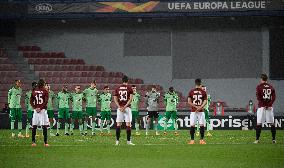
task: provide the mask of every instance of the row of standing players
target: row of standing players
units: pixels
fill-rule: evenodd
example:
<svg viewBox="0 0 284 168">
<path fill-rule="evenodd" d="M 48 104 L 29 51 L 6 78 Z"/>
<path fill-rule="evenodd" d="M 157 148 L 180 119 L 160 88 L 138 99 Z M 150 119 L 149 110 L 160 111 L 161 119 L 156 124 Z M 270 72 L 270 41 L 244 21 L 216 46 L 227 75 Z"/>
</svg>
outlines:
<svg viewBox="0 0 284 168">
<path fill-rule="evenodd" d="M 75 92 L 69 93 L 66 86 L 56 96 L 50 89 L 50 85 L 46 83 L 45 87 L 48 92 L 48 99 L 46 107 L 49 120 L 50 130 L 50 135 L 54 136 L 52 131 L 54 114 L 53 109 L 53 103 L 56 98 L 58 106 L 58 118 L 56 135 L 59 136 L 59 131 L 62 121 L 65 120 L 65 135 L 69 135 L 68 129 L 70 128 L 71 135 L 73 132 L 74 122 L 78 122 L 81 135 L 87 135 L 87 119 L 92 115 L 92 135 L 95 135 L 95 118 L 97 115 L 96 105 L 98 101 L 101 105 L 101 119 L 102 121 L 106 120 L 108 134 L 110 134 L 110 123 L 111 111 L 110 104 L 112 100 L 112 97 L 108 87 L 106 86 L 102 94 L 98 94 L 95 81 L 92 82 L 90 87 L 81 92 L 80 90 L 80 86 L 75 86 Z M 131 128 L 132 117 L 135 122 L 136 134 L 139 135 L 138 104 L 140 100 L 140 96 L 136 91 L 136 86 L 131 87 L 127 85 L 128 79 L 126 76 L 122 78 L 123 84 L 115 90 L 114 101 L 118 107 L 117 114 L 117 129 L 116 134 L 120 134 L 120 123 L 129 119 L 129 124 L 126 124 L 127 130 Z M 204 136 L 204 125 L 207 124 L 207 130 L 209 127 L 209 111 L 208 107 L 210 103 L 210 96 L 207 96 L 206 89 L 205 87 L 201 85 L 201 79 L 196 79 L 195 82 L 196 87 L 189 92 L 188 102 L 192 109 L 190 117 L 191 128 L 190 133 L 191 137 L 190 144 L 194 143 L 195 124 L 199 124 L 200 132 L 201 136 L 200 143 L 205 145 Z M 259 143 L 259 138 L 261 130 L 261 124 L 266 121 L 266 122 L 271 123 L 271 130 L 274 143 L 276 131 L 274 124 L 274 119 L 272 122 L 272 117 L 274 117 L 272 105 L 275 100 L 275 91 L 273 87 L 267 83 L 267 75 L 263 74 L 261 76 L 261 83 L 257 88 L 257 98 L 259 102 L 259 108 L 257 113 L 256 143 Z M 18 119 L 18 126 L 19 132 L 18 137 L 24 137 L 21 133 L 22 125 L 21 121 L 22 117 L 20 102 L 22 92 L 20 85 L 20 80 L 15 80 L 15 86 L 10 89 L 8 95 L 8 102 L 11 110 L 10 113 L 12 136 L 15 136 L 14 129 L 15 120 Z M 158 109 L 160 93 L 153 86 L 151 91 L 147 92 L 145 96 L 145 100 L 148 111 L 146 129 L 146 135 L 147 135 L 152 118 L 154 121 L 154 128 L 156 131 L 156 135 L 159 135 L 157 128 Z M 164 130 L 164 135 L 166 133 L 168 119 L 172 118 L 175 129 L 175 135 L 178 135 L 176 119 L 177 117 L 177 106 L 179 99 L 173 88 L 171 86 L 168 91 L 164 96 L 164 100 L 166 107 Z M 28 109 L 26 132 L 26 137 L 29 137 L 29 125 L 33 117 L 35 100 L 39 103 L 38 97 L 35 97 L 34 101 L 29 100 L 32 96 L 32 91 L 26 92 L 26 102 Z M 83 113 L 82 101 L 86 101 L 86 113 Z M 69 101 L 72 101 L 72 114 L 70 117 L 69 108 Z M 131 105 L 130 115 L 126 115 L 127 111 L 124 111 Z M 33 90 L 36 90 L 36 83 L 32 83 Z M 102 134 L 102 124 L 105 122 L 101 122 L 100 129 Z M 119 116 L 124 120 L 118 121 Z M 119 115 L 121 109 L 123 114 L 124 115 Z M 119 136 L 117 135 L 117 142 L 119 142 Z M 129 143 L 131 144 L 130 138 L 127 138 Z M 270 112 L 271 115 L 266 114 Z"/>
</svg>

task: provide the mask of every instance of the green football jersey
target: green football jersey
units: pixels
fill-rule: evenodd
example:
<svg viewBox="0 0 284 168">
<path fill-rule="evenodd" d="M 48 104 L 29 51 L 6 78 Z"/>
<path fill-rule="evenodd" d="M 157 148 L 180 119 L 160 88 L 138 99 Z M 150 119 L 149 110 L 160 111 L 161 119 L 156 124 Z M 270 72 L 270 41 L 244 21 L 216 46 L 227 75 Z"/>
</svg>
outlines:
<svg viewBox="0 0 284 168">
<path fill-rule="evenodd" d="M 211 96 L 209 94 L 207 98 L 207 103 L 204 108 L 205 110 L 209 111 L 209 109 L 211 101 Z"/>
<path fill-rule="evenodd" d="M 26 107 L 28 111 L 33 111 L 33 108 L 30 103 L 30 100 L 32 92 L 30 89 L 27 93 L 26 91 L 25 101 Z"/>
<path fill-rule="evenodd" d="M 70 93 L 68 92 L 65 93 L 61 91 L 61 92 L 58 93 L 57 96 L 58 107 L 61 108 L 69 108 Z"/>
<path fill-rule="evenodd" d="M 20 100 L 21 101 L 22 90 L 19 86 L 19 88 L 16 88 L 15 86 L 13 87 L 10 89 L 9 88 L 8 95 L 8 100 L 9 108 L 21 108 L 21 104 Z"/>
<path fill-rule="evenodd" d="M 98 100 L 101 106 L 101 111 L 111 111 L 111 106 L 110 108 L 112 97 L 111 93 L 102 93 L 99 97 L 99 98 Z"/>
<path fill-rule="evenodd" d="M 85 89 L 83 92 L 84 96 L 86 100 L 86 107 L 96 107 L 97 100 L 98 94 L 98 90 L 95 88 L 93 88 L 93 89 L 89 87 L 90 88 Z"/>
<path fill-rule="evenodd" d="M 72 111 L 82 111 L 83 107 L 83 97 L 84 97 L 82 92 L 76 93 L 75 92 L 71 94 L 71 99 L 73 103 L 72 104 Z"/>
<path fill-rule="evenodd" d="M 56 97 L 53 91 L 50 90 L 49 93 L 48 103 L 47 106 L 47 110 L 53 110 L 53 103 Z"/>
<path fill-rule="evenodd" d="M 166 106 L 166 111 L 170 112 L 171 111 L 177 111 L 177 104 L 179 103 L 179 99 L 178 95 L 174 92 L 173 93 L 167 92 L 164 96 L 164 102 Z"/>
<path fill-rule="evenodd" d="M 134 95 L 133 93 L 133 98 L 131 104 L 131 110 L 134 111 L 138 111 L 139 107 L 140 98 L 140 94 L 136 93 Z"/>
</svg>

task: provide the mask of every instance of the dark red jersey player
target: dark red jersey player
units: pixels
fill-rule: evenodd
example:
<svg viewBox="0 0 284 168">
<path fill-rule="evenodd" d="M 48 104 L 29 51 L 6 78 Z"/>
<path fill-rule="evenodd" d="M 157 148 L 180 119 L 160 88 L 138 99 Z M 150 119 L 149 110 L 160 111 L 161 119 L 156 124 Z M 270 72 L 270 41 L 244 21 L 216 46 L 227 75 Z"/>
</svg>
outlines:
<svg viewBox="0 0 284 168">
<path fill-rule="evenodd" d="M 131 130 L 132 114 L 131 109 L 130 107 L 133 95 L 133 91 L 131 87 L 131 86 L 128 85 L 128 77 L 126 76 L 125 75 L 122 79 L 122 85 L 121 85 L 115 90 L 114 97 L 114 101 L 117 107 L 117 116 L 116 120 L 117 124 L 116 133 L 116 145 L 119 145 L 119 143 L 121 128 L 122 123 L 124 122 L 126 123 L 127 143 L 129 145 L 134 145 L 131 141 Z"/>
<path fill-rule="evenodd" d="M 50 145 L 47 142 L 47 126 L 49 125 L 49 121 L 47 113 L 48 93 L 48 92 L 45 88 L 45 81 L 42 79 L 41 78 L 38 82 L 38 87 L 32 91 L 30 102 L 31 105 L 34 109 L 33 117 L 32 122 L 33 127 L 32 132 L 32 146 L 34 147 L 36 146 L 36 142 L 35 138 L 36 132 L 38 126 L 42 126 L 44 139 L 44 146 L 46 147 Z"/>
<path fill-rule="evenodd" d="M 276 130 L 274 122 L 274 115 L 273 108 L 273 104 L 276 98 L 276 94 L 274 89 L 272 85 L 267 82 L 268 78 L 269 77 L 265 74 L 261 74 L 261 78 L 260 83 L 256 88 L 256 97 L 258 101 L 257 118 L 256 135 L 256 139 L 254 143 L 259 143 L 260 133 L 261 135 L 262 124 L 266 122 L 266 123 L 270 124 L 271 128 L 272 138 L 272 143 L 276 143 L 275 137 L 276 135 Z"/>
</svg>

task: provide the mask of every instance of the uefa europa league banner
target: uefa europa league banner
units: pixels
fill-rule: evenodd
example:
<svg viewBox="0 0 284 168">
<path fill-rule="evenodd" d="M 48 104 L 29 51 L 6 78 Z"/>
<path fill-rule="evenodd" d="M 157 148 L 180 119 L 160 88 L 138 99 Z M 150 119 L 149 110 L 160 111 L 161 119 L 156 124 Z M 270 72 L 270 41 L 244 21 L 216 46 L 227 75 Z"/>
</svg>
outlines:
<svg viewBox="0 0 284 168">
<path fill-rule="evenodd" d="M 169 2 L 151 1 L 141 3 L 125 2 L 98 2 L 76 3 L 36 3 L 28 5 L 28 14 L 66 14 L 70 13 L 74 14 L 95 13 L 168 13 L 175 12 L 173 13 L 196 12 L 230 12 L 253 11 L 279 11 L 284 10 L 284 0 L 206 0 L 192 0 L 190 1 L 171 1 Z"/>
</svg>

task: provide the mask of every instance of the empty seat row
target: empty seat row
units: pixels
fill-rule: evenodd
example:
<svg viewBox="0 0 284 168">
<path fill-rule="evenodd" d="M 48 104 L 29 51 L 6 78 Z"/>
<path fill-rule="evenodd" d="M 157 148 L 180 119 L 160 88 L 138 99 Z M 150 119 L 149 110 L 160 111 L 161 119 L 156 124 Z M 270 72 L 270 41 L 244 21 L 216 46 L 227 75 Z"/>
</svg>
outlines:
<svg viewBox="0 0 284 168">
<path fill-rule="evenodd" d="M 121 79 L 119 78 L 115 78 L 93 77 L 40 77 L 44 79 L 49 83 L 58 84 L 64 84 L 64 83 L 68 84 L 77 83 L 84 84 L 88 84 L 96 80 L 97 83 L 117 83 L 117 84 L 121 83 Z"/>
<path fill-rule="evenodd" d="M 5 50 L 4 48 L 0 48 L 0 57 L 6 57 Z"/>
<path fill-rule="evenodd" d="M 18 51 L 41 51 L 41 48 L 37 46 L 18 46 Z"/>
<path fill-rule="evenodd" d="M 34 65 L 34 70 L 37 71 L 103 71 L 105 70 L 103 66 L 84 65 Z M 123 75 L 121 72 L 121 76 Z"/>
<path fill-rule="evenodd" d="M 3 80 L 4 77 L 14 78 L 15 77 L 21 77 L 22 76 L 20 72 L 16 71 L 0 71 L 0 75 L 2 79 L 0 81 Z"/>
<path fill-rule="evenodd" d="M 36 75 L 37 73 L 39 76 L 40 77 L 106 77 L 121 78 L 123 74 L 118 72 L 117 73 L 113 72 L 99 71 L 36 71 Z M 137 81 L 141 83 L 141 80 L 138 79 Z"/>
<path fill-rule="evenodd" d="M 2 81 L 1 79 L 0 84 L 10 84 L 12 86 L 17 78 L 17 80 L 19 80 L 23 81 L 26 79 L 23 77 L 12 77 L 8 76 L 10 77 L 2 77 Z"/>
<path fill-rule="evenodd" d="M 15 65 L 11 64 L 1 64 L 0 67 L 0 71 L 16 71 L 16 69 Z"/>
<path fill-rule="evenodd" d="M 58 65 L 65 64 L 69 65 L 68 64 L 78 65 L 77 64 L 81 65 L 85 64 L 84 60 L 82 59 L 75 59 L 59 58 L 55 59 L 55 58 L 50 59 L 40 58 L 27 58 L 29 64 L 43 64 L 47 65 L 52 64 L 56 64 Z"/>
<path fill-rule="evenodd" d="M 23 56 L 26 58 L 65 58 L 65 54 L 62 52 L 23 52 Z"/>
<path fill-rule="evenodd" d="M 11 64 L 10 60 L 7 59 L 9 58 L 4 57 L 0 57 L 0 64 Z"/>
</svg>

